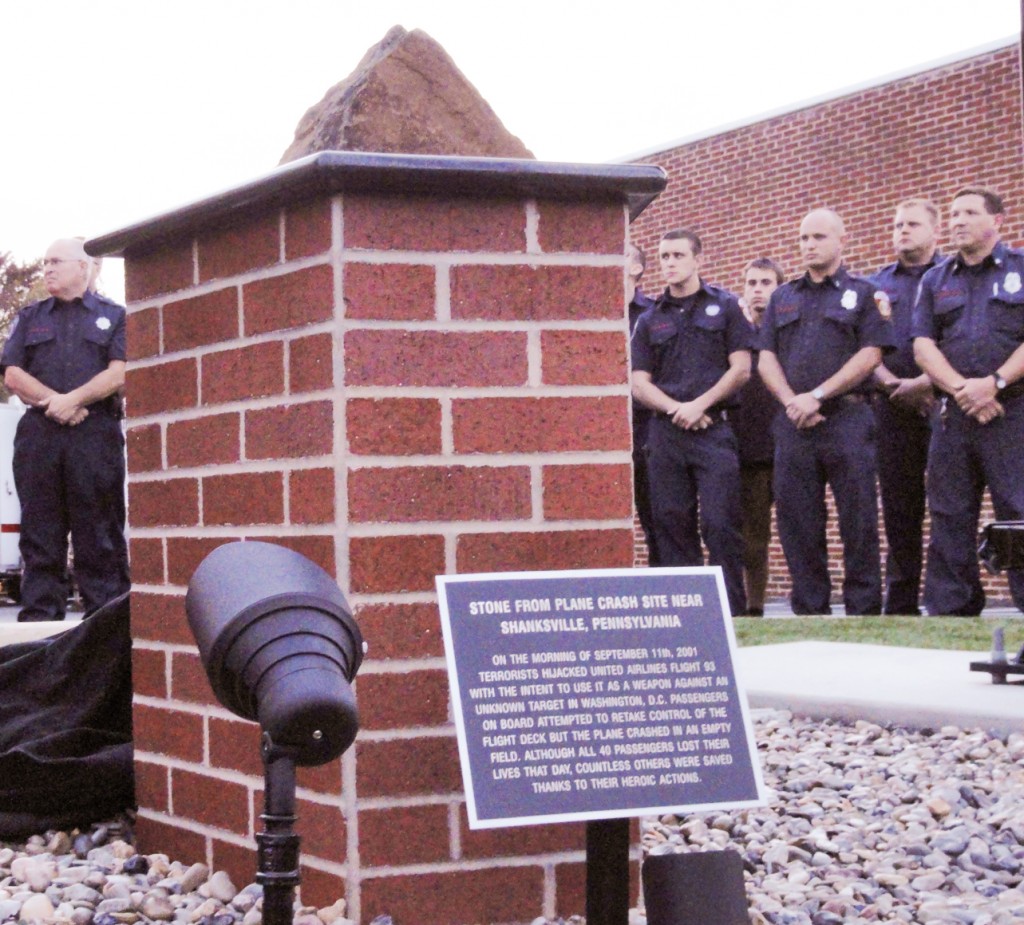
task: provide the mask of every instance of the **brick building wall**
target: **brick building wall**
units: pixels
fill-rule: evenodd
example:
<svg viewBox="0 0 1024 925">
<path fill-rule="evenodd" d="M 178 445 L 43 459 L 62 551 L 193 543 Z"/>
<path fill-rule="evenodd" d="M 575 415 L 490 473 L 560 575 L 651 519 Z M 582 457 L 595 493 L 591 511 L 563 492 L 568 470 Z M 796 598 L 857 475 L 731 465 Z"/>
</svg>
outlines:
<svg viewBox="0 0 1024 925">
<path fill-rule="evenodd" d="M 661 288 L 655 256 L 660 233 L 672 227 L 697 229 L 705 245 L 705 279 L 737 291 L 744 263 L 759 255 L 773 256 L 791 277 L 800 273 L 797 233 L 801 218 L 813 207 L 831 207 L 844 217 L 848 235 L 846 262 L 853 272 L 868 274 L 891 261 L 891 220 L 895 203 L 910 196 L 925 195 L 946 210 L 952 193 L 966 184 L 988 186 L 1004 195 L 1008 210 L 1004 239 L 1017 246 L 1024 242 L 1024 188 L 1019 49 L 1013 44 L 721 133 L 681 143 L 635 160 L 664 167 L 670 178 L 666 191 L 631 227 L 631 237 L 651 258 L 644 288 L 652 294 Z M 778 542 L 772 544 L 769 597 L 788 596 L 789 578 Z M 833 516 L 829 532 L 831 568 L 837 591 L 842 572 L 838 532 Z M 990 601 L 1009 598 L 1004 578 L 985 578 Z M 992 517 L 988 503 L 982 517 Z"/>
<path fill-rule="evenodd" d="M 577 824 L 472 832 L 467 825 L 433 580 L 436 574 L 631 565 L 633 549 L 623 253 L 629 183 L 657 192 L 664 180 L 654 168 L 594 168 L 604 175 L 576 194 L 565 177 L 517 180 L 478 161 L 457 195 L 419 190 L 424 159 L 390 158 L 377 186 L 393 193 L 369 191 L 355 167 L 379 156 L 333 155 L 279 171 L 263 184 L 90 243 L 90 252 L 124 253 L 129 306 L 128 447 L 136 763 L 141 847 L 226 869 L 240 885 L 253 879 L 263 784 L 258 727 L 225 711 L 212 696 L 184 615 L 184 595 L 191 574 L 205 555 L 224 542 L 252 537 L 294 547 L 338 578 L 370 647 L 356 685 L 362 725 L 357 744 L 339 762 L 298 772 L 303 901 L 323 906 L 344 895 L 357 921 L 388 912 L 399 921 L 442 923 L 522 920 L 584 911 L 584 828 Z"/>
</svg>

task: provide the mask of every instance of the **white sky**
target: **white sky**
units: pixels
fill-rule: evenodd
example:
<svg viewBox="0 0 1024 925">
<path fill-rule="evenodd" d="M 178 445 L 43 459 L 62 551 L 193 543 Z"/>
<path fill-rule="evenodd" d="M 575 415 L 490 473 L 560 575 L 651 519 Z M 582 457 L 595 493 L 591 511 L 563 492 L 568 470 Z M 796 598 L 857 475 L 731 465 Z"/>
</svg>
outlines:
<svg viewBox="0 0 1024 925">
<path fill-rule="evenodd" d="M 500 3 L 404 0 L 6 0 L 0 21 L 4 39 L 0 60 L 3 130 L 0 145 L 0 248 L 25 259 L 40 255 L 53 237 L 111 231 L 266 173 L 276 165 L 304 111 L 353 70 L 363 54 L 395 24 L 423 29 L 442 45 L 503 121 L 541 160 L 603 162 L 633 153 L 1005 39 L 1019 33 L 1019 0 L 938 0 L 905 4 L 882 0 L 836 3 L 825 0 L 630 0 L 622 3 L 528 0 Z M 115 297 L 122 293 L 119 262 L 113 260 L 103 273 L 106 290 Z"/>
</svg>

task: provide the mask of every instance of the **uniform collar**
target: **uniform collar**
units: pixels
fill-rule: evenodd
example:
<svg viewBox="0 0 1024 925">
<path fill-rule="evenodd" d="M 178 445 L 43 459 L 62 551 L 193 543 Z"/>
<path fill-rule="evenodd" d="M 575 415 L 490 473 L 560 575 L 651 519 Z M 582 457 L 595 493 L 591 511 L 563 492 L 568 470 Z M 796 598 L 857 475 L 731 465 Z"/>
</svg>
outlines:
<svg viewBox="0 0 1024 925">
<path fill-rule="evenodd" d="M 994 267 L 1002 267 L 1009 247 L 1001 240 L 996 243 L 991 253 L 984 258 L 979 264 L 969 265 L 964 262 L 961 254 L 957 252 L 951 259 L 951 271 L 958 273 L 964 270 L 989 268 Z"/>
<path fill-rule="evenodd" d="M 675 297 L 671 295 L 667 286 L 663 293 L 658 299 L 656 304 L 660 307 L 668 307 L 673 306 L 677 307 L 684 304 L 691 304 L 694 299 L 702 293 L 711 297 L 713 297 L 711 290 L 703 279 L 699 279 L 699 288 L 693 294 L 682 297 Z"/>
<path fill-rule="evenodd" d="M 655 305 L 656 300 L 646 295 L 638 288 L 636 288 L 630 304 L 646 310 Z"/>
<path fill-rule="evenodd" d="M 796 281 L 797 285 L 803 288 L 817 288 L 826 287 L 837 289 L 841 288 L 846 285 L 849 279 L 849 274 L 844 265 L 840 265 L 838 269 L 832 274 L 825 277 L 821 283 L 816 283 L 812 280 L 808 270 Z"/>
<path fill-rule="evenodd" d="M 941 263 L 945 258 L 936 249 L 930 261 L 923 265 L 907 266 L 898 261 L 894 264 L 894 273 L 901 275 L 916 276 L 920 276 L 929 269 Z"/>
<path fill-rule="evenodd" d="M 94 312 L 100 312 L 104 300 L 95 293 L 91 291 L 86 291 L 82 297 L 67 301 L 60 300 L 57 297 L 51 296 L 41 302 L 44 310 L 48 313 L 52 312 L 60 301 L 67 305 L 78 303 L 82 305 L 88 310 Z"/>
</svg>

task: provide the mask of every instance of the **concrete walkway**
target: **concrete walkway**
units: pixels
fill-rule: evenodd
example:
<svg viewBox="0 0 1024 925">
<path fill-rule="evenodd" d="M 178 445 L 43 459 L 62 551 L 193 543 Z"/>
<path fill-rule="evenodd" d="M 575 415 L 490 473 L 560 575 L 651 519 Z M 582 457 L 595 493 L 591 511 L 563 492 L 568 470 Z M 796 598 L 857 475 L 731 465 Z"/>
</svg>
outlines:
<svg viewBox="0 0 1024 925">
<path fill-rule="evenodd" d="M 1012 732 L 1024 732 L 1024 683 L 993 684 L 988 673 L 970 671 L 971 661 L 987 661 L 990 653 L 901 648 L 851 643 L 806 641 L 740 648 L 737 654 L 737 678 L 752 706 L 784 708 L 811 717 L 898 724 L 916 728 L 939 728 L 945 725 L 985 729 L 1004 736 Z M 1013 607 L 988 608 L 983 615 L 1001 620 L 1022 619 L 1021 613 Z M 782 604 L 769 606 L 766 617 L 784 619 L 792 616 Z"/>
</svg>

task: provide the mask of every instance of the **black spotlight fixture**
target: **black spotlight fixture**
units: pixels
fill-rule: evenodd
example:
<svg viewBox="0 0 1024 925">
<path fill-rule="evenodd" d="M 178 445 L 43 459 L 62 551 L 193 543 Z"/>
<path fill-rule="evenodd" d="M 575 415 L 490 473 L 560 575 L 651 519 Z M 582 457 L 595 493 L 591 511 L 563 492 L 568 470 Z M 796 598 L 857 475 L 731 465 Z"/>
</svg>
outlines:
<svg viewBox="0 0 1024 925">
<path fill-rule="evenodd" d="M 223 544 L 207 556 L 192 575 L 186 598 L 187 615 L 210 683 L 219 701 L 236 715 L 259 723 L 262 729 L 261 750 L 265 773 L 265 831 L 257 834 L 258 862 L 257 880 L 264 888 L 263 920 L 268 925 L 291 923 L 294 891 L 299 882 L 299 837 L 292 831 L 295 820 L 295 767 L 320 765 L 339 757 L 353 742 L 359 726 L 352 684 L 361 663 L 366 645 L 343 594 L 328 573 L 302 555 L 284 547 L 253 541 Z"/>
</svg>

